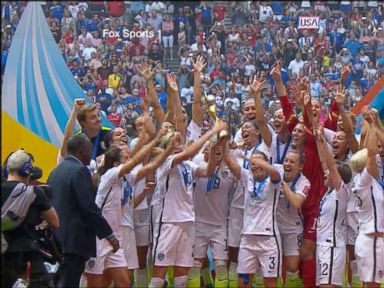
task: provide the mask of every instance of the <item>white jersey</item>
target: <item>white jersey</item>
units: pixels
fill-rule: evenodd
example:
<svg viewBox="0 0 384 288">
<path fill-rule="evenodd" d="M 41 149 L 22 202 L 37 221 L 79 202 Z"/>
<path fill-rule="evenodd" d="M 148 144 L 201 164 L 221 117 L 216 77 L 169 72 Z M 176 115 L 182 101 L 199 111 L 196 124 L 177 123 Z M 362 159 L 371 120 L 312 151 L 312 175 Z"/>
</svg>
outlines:
<svg viewBox="0 0 384 288">
<path fill-rule="evenodd" d="M 277 207 L 279 198 L 279 188 L 280 182 L 276 183 L 272 183 L 269 177 L 268 177 L 261 181 L 256 181 L 250 171 L 248 182 L 248 188 L 245 194 L 244 222 L 242 234 L 245 235 L 261 235 L 274 236 L 279 234 L 276 218 Z M 282 170 L 281 165 L 274 165 L 274 167 L 279 169 L 282 179 Z"/>
<path fill-rule="evenodd" d="M 249 169 L 250 165 L 250 159 L 252 155 L 253 154 L 257 151 L 263 152 L 267 157 L 269 160 L 271 156 L 269 149 L 265 143 L 266 142 L 262 141 L 258 143 L 255 146 L 250 149 L 246 147 L 245 146 L 242 150 L 238 150 L 236 154 L 237 161 L 239 165 L 245 169 Z"/>
<path fill-rule="evenodd" d="M 210 178 L 198 178 L 195 182 L 195 203 L 196 221 L 203 223 L 215 225 L 226 225 L 229 212 L 230 193 L 232 192 L 234 185 L 235 177 L 226 166 L 221 165 L 215 168 L 215 174 Z M 207 167 L 208 163 L 204 161 L 199 161 L 195 164 L 203 169 Z"/>
<path fill-rule="evenodd" d="M 197 141 L 202 135 L 202 128 L 195 123 L 192 119 L 187 128 L 186 139 L 186 143 L 193 142 Z"/>
<path fill-rule="evenodd" d="M 145 177 L 139 181 L 135 183 L 132 187 L 133 191 L 133 196 L 134 198 L 143 193 L 143 192 L 145 185 L 146 180 Z M 145 197 L 142 202 L 135 207 L 134 210 L 144 210 L 148 208 L 148 202 L 147 197 Z M 137 165 L 132 171 L 133 174 L 137 174 L 139 170 L 144 166 L 141 163 Z"/>
<path fill-rule="evenodd" d="M 121 226 L 125 226 L 129 227 L 133 229 L 134 227 L 134 215 L 133 217 L 134 209 L 134 203 L 133 199 L 134 195 L 133 190 L 134 184 L 136 181 L 136 174 L 133 169 L 130 173 L 124 175 L 123 180 L 123 194 L 121 200 L 122 211 L 122 215 Z"/>
<path fill-rule="evenodd" d="M 197 167 L 192 161 L 185 161 L 172 168 L 172 165 L 175 155 L 170 155 L 157 170 L 157 179 L 160 193 L 163 192 L 163 203 L 162 222 L 195 222 L 195 216 L 193 194 L 193 183 L 194 177 Z"/>
<path fill-rule="evenodd" d="M 295 208 L 291 206 L 286 197 L 284 192 L 280 187 L 280 194 L 277 212 L 277 221 L 280 233 L 285 234 L 295 234 L 302 233 L 303 229 L 303 218 L 301 214 L 300 209 Z M 292 181 L 287 183 L 290 187 L 293 192 L 301 195 L 305 198 L 307 197 L 310 187 L 310 183 L 304 175 L 300 174 Z"/>
<path fill-rule="evenodd" d="M 365 168 L 360 175 L 356 184 L 355 190 L 358 200 L 358 210 L 359 228 L 359 232 L 366 234 L 378 232 L 384 232 L 384 193 L 382 183 L 380 184 L 378 180 L 371 176 Z"/>
<path fill-rule="evenodd" d="M 245 192 L 248 188 L 249 170 L 241 167 L 241 177 L 234 182 L 234 190 L 233 197 L 231 203 L 231 207 L 237 208 L 244 209 L 244 198 Z"/>
<path fill-rule="evenodd" d="M 284 143 L 279 140 L 278 136 L 275 132 L 271 127 L 272 126 L 268 125 L 268 128 L 271 134 L 272 138 L 271 146 L 269 148 L 265 143 L 265 146 L 268 150 L 269 157 L 272 158 L 272 163 L 279 164 L 283 164 L 286 155 L 291 148 L 291 135 L 288 140 L 288 141 Z"/>
<path fill-rule="evenodd" d="M 119 179 L 118 175 L 123 165 L 119 165 L 110 169 L 103 175 L 101 177 L 96 196 L 95 202 L 100 209 L 101 207 L 103 217 L 107 220 L 113 231 L 116 232 L 118 227 L 121 222 L 121 201 L 123 193 L 123 182 L 122 178 Z"/>
<path fill-rule="evenodd" d="M 319 216 L 317 224 L 317 244 L 325 246 L 334 247 L 340 247 L 345 246 L 345 239 L 347 232 L 347 226 L 345 225 L 347 204 L 349 195 L 349 190 L 347 186 L 343 183 L 339 190 L 332 189 L 326 192 L 322 198 L 320 205 L 319 212 Z"/>
<path fill-rule="evenodd" d="M 384 159 L 383 159 L 378 155 L 376 155 L 376 160 L 379 170 L 381 182 L 382 180 L 384 183 Z"/>
</svg>

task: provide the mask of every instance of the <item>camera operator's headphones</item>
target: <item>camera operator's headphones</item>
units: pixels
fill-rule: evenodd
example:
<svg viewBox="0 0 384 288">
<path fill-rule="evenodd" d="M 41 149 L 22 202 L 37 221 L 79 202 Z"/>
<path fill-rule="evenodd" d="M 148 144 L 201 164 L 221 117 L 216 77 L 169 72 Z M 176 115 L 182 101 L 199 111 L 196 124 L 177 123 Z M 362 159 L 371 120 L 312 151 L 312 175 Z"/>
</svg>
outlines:
<svg viewBox="0 0 384 288">
<path fill-rule="evenodd" d="M 8 177 L 8 161 L 12 154 L 13 155 L 15 152 L 20 151 L 20 150 L 29 155 L 29 160 L 23 163 L 21 167 L 17 170 L 17 174 L 23 177 L 27 177 L 31 175 L 33 171 L 33 167 L 32 162 L 34 162 L 34 158 L 33 155 L 27 152 L 26 152 L 22 149 L 20 149 L 9 154 L 4 162 L 2 169 L 2 177 L 3 179 L 7 179 Z"/>
</svg>

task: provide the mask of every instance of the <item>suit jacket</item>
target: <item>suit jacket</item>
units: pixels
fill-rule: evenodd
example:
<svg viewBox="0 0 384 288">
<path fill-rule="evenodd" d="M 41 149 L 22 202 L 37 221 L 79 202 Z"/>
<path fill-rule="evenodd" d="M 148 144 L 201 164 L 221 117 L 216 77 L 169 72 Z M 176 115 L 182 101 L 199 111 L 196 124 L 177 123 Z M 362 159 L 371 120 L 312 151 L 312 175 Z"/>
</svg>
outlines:
<svg viewBox="0 0 384 288">
<path fill-rule="evenodd" d="M 47 183 L 52 186 L 52 201 L 60 220 L 60 227 L 56 232 L 63 249 L 64 254 L 74 254 L 87 258 L 96 256 L 96 236 L 101 239 L 112 235 L 113 231 L 107 222 L 103 217 L 101 211 L 95 203 L 95 196 L 93 192 L 93 186 L 90 171 L 80 161 L 73 157 L 67 155 L 62 163 L 57 166 L 50 174 Z"/>
</svg>

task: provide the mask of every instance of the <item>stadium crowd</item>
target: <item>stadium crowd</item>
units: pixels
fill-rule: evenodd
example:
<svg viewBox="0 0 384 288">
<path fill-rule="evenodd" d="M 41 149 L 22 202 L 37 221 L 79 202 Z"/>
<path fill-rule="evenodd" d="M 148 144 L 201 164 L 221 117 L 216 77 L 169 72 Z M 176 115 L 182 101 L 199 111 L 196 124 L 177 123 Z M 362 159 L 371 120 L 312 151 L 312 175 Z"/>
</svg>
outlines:
<svg viewBox="0 0 384 288">
<path fill-rule="evenodd" d="M 88 158 L 81 162 L 88 166 L 97 189 L 96 203 L 122 246 L 113 254 L 106 239 L 97 240 L 97 255 L 86 262 L 84 274 L 89 286 L 108 286 L 112 280 L 116 286 L 163 287 L 168 267 L 173 267 L 173 275 L 168 275 L 168 285 L 176 287 L 200 287 L 200 275 L 205 286 L 226 287 L 276 286 L 283 275 L 283 287 L 299 287 L 358 285 L 364 282 L 365 287 L 379 287 L 384 281 L 384 152 L 384 128 L 375 110 L 364 106 L 361 134 L 355 134 L 356 118 L 349 110 L 374 86 L 384 73 L 383 5 L 378 1 L 337 1 L 159 2 L 52 1 L 44 7 L 50 29 L 67 64 L 88 100 L 76 99 L 57 161 L 62 163 L 75 156 L 74 143 L 85 143 L 81 135 L 85 134 L 92 142 Z M 2 7 L 3 24 L 2 45 L 3 64 L 25 3 L 3 2 Z M 300 18 L 318 16 L 315 28 L 299 29 Z M 212 252 L 215 271 L 214 281 L 206 261 L 208 245 Z M 111 130 L 101 127 L 101 113 L 116 127 Z M 169 69 L 175 58 L 180 65 L 176 74 Z M 53 175 L 49 182 L 54 189 L 60 186 Z M 76 120 L 83 128 L 73 137 Z M 147 255 L 152 255 L 153 267 L 147 266 Z"/>
</svg>

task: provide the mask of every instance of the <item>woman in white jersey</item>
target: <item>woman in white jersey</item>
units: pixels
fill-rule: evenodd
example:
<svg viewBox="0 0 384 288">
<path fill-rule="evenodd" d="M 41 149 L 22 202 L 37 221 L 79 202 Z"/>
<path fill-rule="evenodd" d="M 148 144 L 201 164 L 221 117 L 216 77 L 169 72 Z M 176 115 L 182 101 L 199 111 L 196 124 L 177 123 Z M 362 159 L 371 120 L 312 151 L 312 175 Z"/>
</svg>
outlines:
<svg viewBox="0 0 384 288">
<path fill-rule="evenodd" d="M 126 145 L 118 147 L 114 146 L 105 153 L 103 166 L 99 170 L 101 177 L 95 201 L 102 211 L 103 215 L 107 220 L 113 229 L 117 236 L 116 236 L 122 244 L 120 249 L 114 254 L 110 254 L 111 248 L 104 240 L 97 240 L 97 257 L 89 259 L 86 264 L 85 270 L 87 277 L 89 287 L 101 287 L 108 286 L 109 281 L 112 279 L 117 287 L 128 287 L 131 283 L 129 276 L 125 248 L 125 237 L 124 232 L 121 228 L 122 215 L 124 214 L 122 207 L 122 201 L 129 200 L 129 195 L 125 195 L 127 191 L 124 186 L 123 179 L 127 182 L 142 178 L 155 169 L 157 168 L 151 165 L 150 169 L 142 168 L 136 175 L 128 174 L 135 166 L 143 160 L 144 156 L 148 154 L 161 137 L 164 135 L 164 130 L 148 144 L 141 149 L 134 157 L 130 159 L 128 147 Z M 162 155 L 164 159 L 168 155 Z M 157 166 L 161 164 L 159 160 Z"/>
<path fill-rule="evenodd" d="M 384 283 L 384 196 L 383 183 L 380 178 L 380 174 L 376 160 L 376 156 L 378 152 L 378 133 L 381 133 L 380 140 L 383 132 L 378 130 L 372 118 L 369 121 L 369 129 L 366 137 L 367 149 L 363 149 L 352 156 L 351 163 L 352 169 L 358 174 L 355 189 L 358 205 L 358 210 L 359 230 L 355 245 L 355 252 L 358 263 L 358 271 L 360 279 L 363 283 L 364 287 L 380 287 L 380 284 Z"/>
<path fill-rule="evenodd" d="M 195 182 L 195 201 L 196 223 L 196 231 L 194 247 L 194 267 L 190 269 L 188 287 L 198 287 L 200 284 L 200 273 L 201 269 L 205 286 L 211 281 L 209 268 L 202 268 L 204 260 L 207 255 L 208 245 L 211 249 L 215 270 L 215 287 L 219 288 L 228 286 L 227 259 L 228 261 L 228 238 L 227 223 L 230 195 L 233 190 L 234 177 L 226 165 L 222 164 L 223 149 L 222 145 L 223 139 L 217 142 L 210 142 L 206 147 L 203 152 L 195 157 L 194 161 L 199 167 L 203 168 L 209 165 L 214 165 L 213 174 L 210 178 L 198 178 Z"/>
<path fill-rule="evenodd" d="M 302 240 L 303 226 L 303 218 L 300 211 L 301 206 L 305 200 L 310 188 L 310 184 L 306 177 L 301 172 L 304 160 L 304 155 L 297 150 L 289 150 L 283 162 L 283 167 L 284 171 L 283 180 L 280 191 L 280 195 L 277 213 L 277 221 L 281 237 L 282 245 L 283 265 L 283 269 L 286 273 L 286 277 L 284 280 L 284 287 L 297 287 L 301 285 L 299 275 L 300 253 L 300 248 Z"/>
<path fill-rule="evenodd" d="M 281 165 L 271 166 L 268 161 L 268 157 L 263 152 L 257 151 L 251 157 L 251 163 L 247 187 L 245 194 L 244 205 L 244 222 L 239 251 L 237 271 L 239 275 L 238 287 L 251 287 L 253 275 L 261 267 L 265 287 L 276 287 L 281 270 L 281 248 L 280 237 L 276 219 L 276 214 L 279 195 L 279 185 L 282 178 L 282 169 Z"/>
<path fill-rule="evenodd" d="M 193 198 L 193 181 L 195 177 L 207 177 L 207 170 L 197 167 L 193 162 L 188 160 L 198 153 L 201 148 L 210 137 L 224 129 L 225 129 L 225 124 L 220 122 L 211 130 L 206 133 L 197 141 L 186 147 L 184 145 L 184 140 L 181 136 L 177 135 L 177 145 L 173 155 L 169 156 L 159 168 L 156 175 L 158 188 L 163 194 L 161 217 L 161 221 L 159 225 L 159 231 L 154 242 L 154 253 L 153 251 L 154 262 L 153 275 L 149 287 L 162 287 L 165 275 L 168 267 L 174 266 L 174 283 L 175 287 L 186 287 L 187 283 L 187 276 L 189 268 L 193 266 L 193 258 L 194 226 L 195 218 Z"/>
<path fill-rule="evenodd" d="M 325 138 L 321 127 L 315 132 L 319 156 L 321 160 L 328 190 L 323 196 L 320 203 L 319 214 L 317 224 L 316 258 L 317 262 L 316 279 L 316 284 L 322 287 L 341 287 L 344 281 L 346 260 L 346 243 L 347 227 L 345 223 L 347 215 L 347 207 L 350 189 L 347 185 L 351 180 L 352 176 L 352 172 L 350 168 L 347 164 L 340 162 L 336 165 L 335 161 L 327 146 Z"/>
</svg>

